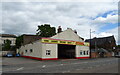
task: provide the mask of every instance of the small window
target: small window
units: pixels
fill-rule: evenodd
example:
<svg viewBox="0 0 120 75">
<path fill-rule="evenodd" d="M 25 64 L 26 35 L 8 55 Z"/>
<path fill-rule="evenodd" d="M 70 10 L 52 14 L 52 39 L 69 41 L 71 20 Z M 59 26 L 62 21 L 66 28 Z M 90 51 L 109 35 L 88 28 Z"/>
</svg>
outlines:
<svg viewBox="0 0 120 75">
<path fill-rule="evenodd" d="M 10 43 L 11 44 L 12 44 L 11 40 Z"/>
<path fill-rule="evenodd" d="M 86 54 L 84 50 L 83 54 L 86 55 Z"/>
<path fill-rule="evenodd" d="M 84 54 L 82 53 L 84 52 L 80 51 L 80 55 Z"/>
<path fill-rule="evenodd" d="M 52 50 L 46 50 L 46 55 L 50 55 L 51 51 Z"/>
<path fill-rule="evenodd" d="M 24 51 L 27 53 L 27 50 Z"/>
<path fill-rule="evenodd" d="M 4 40 L 4 43 L 6 43 L 6 40 Z"/>
<path fill-rule="evenodd" d="M 87 56 L 89 53 L 89 51 L 87 51 Z"/>
<path fill-rule="evenodd" d="M 33 49 L 30 49 L 30 52 L 33 52 Z"/>
</svg>

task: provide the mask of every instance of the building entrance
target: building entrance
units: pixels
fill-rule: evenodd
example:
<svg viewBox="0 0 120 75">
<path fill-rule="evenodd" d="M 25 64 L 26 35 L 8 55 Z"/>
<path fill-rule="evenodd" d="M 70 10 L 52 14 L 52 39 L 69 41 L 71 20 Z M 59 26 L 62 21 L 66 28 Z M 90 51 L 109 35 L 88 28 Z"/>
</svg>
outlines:
<svg viewBox="0 0 120 75">
<path fill-rule="evenodd" d="M 64 59 L 71 58 L 69 59 L 74 58 L 75 58 L 75 51 L 76 45 L 68 45 L 58 44 L 58 59 L 62 59 L 66 58 Z"/>
</svg>

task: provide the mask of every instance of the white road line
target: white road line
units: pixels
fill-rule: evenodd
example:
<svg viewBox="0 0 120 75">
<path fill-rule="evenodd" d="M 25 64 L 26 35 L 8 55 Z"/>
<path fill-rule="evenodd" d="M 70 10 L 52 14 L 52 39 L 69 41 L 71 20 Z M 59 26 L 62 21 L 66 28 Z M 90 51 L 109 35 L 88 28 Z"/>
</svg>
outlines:
<svg viewBox="0 0 120 75">
<path fill-rule="evenodd" d="M 47 65 L 43 65 L 42 68 L 45 68 L 46 66 Z"/>
<path fill-rule="evenodd" d="M 61 73 L 66 73 L 71 71 L 64 71 Z"/>
<path fill-rule="evenodd" d="M 75 69 L 78 70 L 84 70 L 82 69 Z"/>
<path fill-rule="evenodd" d="M 71 63 L 74 64 L 81 64 L 79 63 Z"/>
<path fill-rule="evenodd" d="M 63 66 L 63 64 L 59 64 L 62 66 Z"/>
<path fill-rule="evenodd" d="M 85 63 L 89 63 L 87 62 L 82 62 Z"/>
<path fill-rule="evenodd" d="M 17 70 L 23 70 L 24 67 L 20 67 L 22 68 L 18 68 Z"/>
<path fill-rule="evenodd" d="M 94 67 L 88 67 L 88 69 L 92 69 Z"/>
</svg>

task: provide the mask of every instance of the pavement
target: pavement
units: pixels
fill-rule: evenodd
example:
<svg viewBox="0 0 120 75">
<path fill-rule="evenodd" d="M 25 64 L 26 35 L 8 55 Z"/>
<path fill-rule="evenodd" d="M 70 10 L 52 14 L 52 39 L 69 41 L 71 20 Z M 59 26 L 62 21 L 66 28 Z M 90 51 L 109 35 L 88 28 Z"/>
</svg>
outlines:
<svg viewBox="0 0 120 75">
<path fill-rule="evenodd" d="M 2 69 L 3 73 L 118 73 L 118 68 L 119 58 L 109 57 L 111 58 L 105 58 L 89 59 L 68 59 L 52 60 L 46 60 L 42 61 L 30 59 L 19 57 L 15 57 L 11 58 L 3 58 L 3 60 Z"/>
</svg>

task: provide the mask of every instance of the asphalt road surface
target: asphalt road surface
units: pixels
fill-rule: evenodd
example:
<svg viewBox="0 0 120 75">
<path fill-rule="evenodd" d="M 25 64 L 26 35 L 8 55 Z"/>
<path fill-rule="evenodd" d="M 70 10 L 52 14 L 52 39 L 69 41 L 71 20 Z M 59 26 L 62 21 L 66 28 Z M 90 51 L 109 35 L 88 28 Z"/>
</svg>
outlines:
<svg viewBox="0 0 120 75">
<path fill-rule="evenodd" d="M 2 69 L 3 73 L 118 73 L 118 65 L 119 61 L 117 60 L 120 58 L 115 58 L 113 57 L 109 58 L 105 58 L 89 59 L 68 59 L 52 60 L 46 60 L 44 61 L 34 60 L 20 57 L 16 58 L 18 57 L 14 57 L 12 58 L 3 58 L 3 60 Z"/>
</svg>

